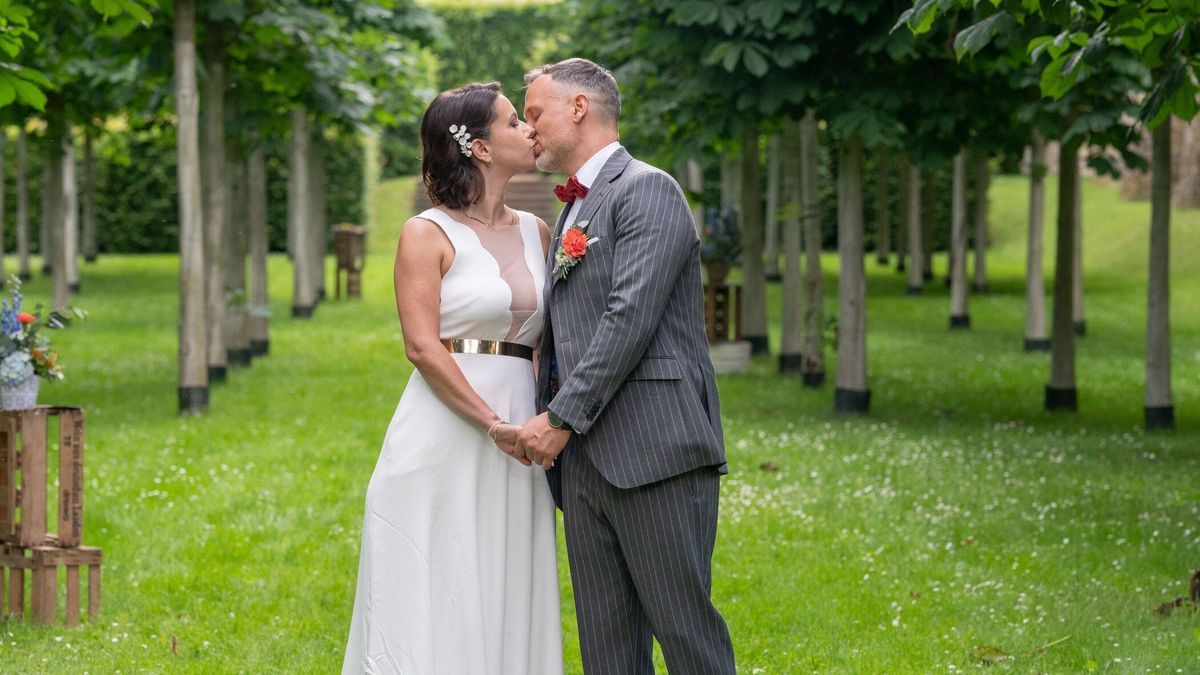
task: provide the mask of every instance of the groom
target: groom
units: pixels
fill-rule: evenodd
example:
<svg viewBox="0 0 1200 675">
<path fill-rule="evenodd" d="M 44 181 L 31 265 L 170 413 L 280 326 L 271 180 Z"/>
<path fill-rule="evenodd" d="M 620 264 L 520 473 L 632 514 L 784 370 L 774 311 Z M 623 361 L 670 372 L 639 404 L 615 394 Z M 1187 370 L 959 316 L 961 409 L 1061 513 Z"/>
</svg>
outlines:
<svg viewBox="0 0 1200 675">
<path fill-rule="evenodd" d="M 577 57 L 535 69 L 526 75 L 525 119 L 535 130 L 537 168 L 572 176 L 556 193 L 566 204 L 553 233 L 545 294 L 546 316 L 538 372 L 539 415 L 525 423 L 518 437 L 518 450 L 547 468 L 552 493 L 563 514 L 584 669 L 590 674 L 652 674 L 652 636 L 658 639 L 669 670 L 675 673 L 735 673 L 729 629 L 711 601 L 711 559 L 717 527 L 719 476 L 726 472 L 717 390 L 704 330 L 698 239 L 682 190 L 668 174 L 633 158 L 619 143 L 620 92 L 609 70 Z"/>
</svg>

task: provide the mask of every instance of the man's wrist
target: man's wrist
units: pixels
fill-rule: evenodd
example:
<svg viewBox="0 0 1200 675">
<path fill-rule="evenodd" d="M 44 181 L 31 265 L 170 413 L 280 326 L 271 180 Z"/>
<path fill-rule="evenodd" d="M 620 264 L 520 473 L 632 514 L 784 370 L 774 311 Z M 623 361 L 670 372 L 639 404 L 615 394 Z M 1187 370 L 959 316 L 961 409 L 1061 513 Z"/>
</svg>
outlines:
<svg viewBox="0 0 1200 675">
<path fill-rule="evenodd" d="M 574 429 L 564 420 L 552 410 L 547 410 L 548 423 L 554 428 L 568 431 L 569 432 L 574 432 Z"/>
</svg>

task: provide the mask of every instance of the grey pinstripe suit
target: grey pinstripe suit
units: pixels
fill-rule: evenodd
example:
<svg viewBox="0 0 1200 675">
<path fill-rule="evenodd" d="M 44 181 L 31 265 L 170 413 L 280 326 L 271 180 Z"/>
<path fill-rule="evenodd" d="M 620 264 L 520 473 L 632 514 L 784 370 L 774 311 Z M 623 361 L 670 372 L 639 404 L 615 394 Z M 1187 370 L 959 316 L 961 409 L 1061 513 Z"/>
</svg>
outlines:
<svg viewBox="0 0 1200 675">
<path fill-rule="evenodd" d="M 679 673 L 734 673 L 733 651 L 726 623 L 711 602 L 711 558 L 716 532 L 719 475 L 726 471 L 716 383 L 704 331 L 698 241 L 683 193 L 671 176 L 634 158 L 622 147 L 609 158 L 581 204 L 574 224 L 587 223 L 587 236 L 597 239 L 565 280 L 551 276 L 545 291 L 546 318 L 539 368 L 539 409 L 552 409 L 576 430 L 548 477 L 555 500 L 563 512 L 584 666 L 587 673 L 653 673 L 651 634 L 660 642 L 669 670 Z M 551 356 L 556 357 L 560 388 L 551 401 L 549 377 Z M 551 251 L 557 250 L 563 217 L 559 219 Z"/>
</svg>

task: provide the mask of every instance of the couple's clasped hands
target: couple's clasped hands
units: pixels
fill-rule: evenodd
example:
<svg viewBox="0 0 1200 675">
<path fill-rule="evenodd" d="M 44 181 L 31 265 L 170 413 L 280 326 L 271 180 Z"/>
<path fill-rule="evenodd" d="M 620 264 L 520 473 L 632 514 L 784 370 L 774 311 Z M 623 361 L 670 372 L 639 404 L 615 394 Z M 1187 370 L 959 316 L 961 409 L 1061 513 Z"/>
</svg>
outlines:
<svg viewBox="0 0 1200 675">
<path fill-rule="evenodd" d="M 519 425 L 503 422 L 496 425 L 489 433 L 492 439 L 500 450 L 525 466 L 529 466 L 536 463 L 546 470 L 553 466 L 555 460 L 565 446 L 571 432 L 551 426 L 546 413 L 541 413 Z"/>
</svg>

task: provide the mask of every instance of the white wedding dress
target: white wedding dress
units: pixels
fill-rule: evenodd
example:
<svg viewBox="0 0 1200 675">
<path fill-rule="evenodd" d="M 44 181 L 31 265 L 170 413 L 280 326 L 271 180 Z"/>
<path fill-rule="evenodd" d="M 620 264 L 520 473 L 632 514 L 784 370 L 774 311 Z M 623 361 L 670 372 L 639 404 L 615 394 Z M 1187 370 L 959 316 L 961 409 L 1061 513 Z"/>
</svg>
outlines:
<svg viewBox="0 0 1200 675">
<path fill-rule="evenodd" d="M 523 466 L 500 451 L 482 429 L 442 404 L 417 370 L 413 372 L 388 428 L 380 456 L 367 490 L 357 590 L 342 673 L 403 673 L 407 675 L 557 675 L 563 671 L 555 531 L 555 511 L 542 468 Z M 498 230 L 460 223 L 435 208 L 419 215 L 440 225 L 455 249 L 455 259 L 441 282 L 440 337 L 502 340 L 535 347 L 541 332 L 545 264 L 536 219 L 520 211 L 518 225 Z M 473 388 L 502 418 L 519 424 L 535 414 L 535 387 L 531 360 L 512 356 L 456 353 L 452 356 Z"/>
</svg>

